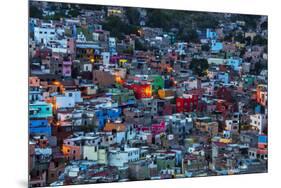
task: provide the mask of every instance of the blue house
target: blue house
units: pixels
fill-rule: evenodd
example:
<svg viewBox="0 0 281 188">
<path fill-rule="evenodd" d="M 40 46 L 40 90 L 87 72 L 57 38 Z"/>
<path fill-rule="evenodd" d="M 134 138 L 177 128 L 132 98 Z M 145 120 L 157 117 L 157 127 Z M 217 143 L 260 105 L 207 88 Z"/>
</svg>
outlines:
<svg viewBox="0 0 281 188">
<path fill-rule="evenodd" d="M 228 84 L 229 82 L 229 74 L 225 72 L 222 72 L 218 73 L 217 77 L 218 75 L 218 80 L 224 83 L 224 84 Z"/>
<path fill-rule="evenodd" d="M 255 113 L 261 113 L 261 105 L 257 105 L 255 108 Z"/>
<path fill-rule="evenodd" d="M 242 59 L 240 58 L 234 58 L 232 57 L 227 60 L 227 65 L 231 66 L 233 69 L 233 70 L 238 71 L 239 71 L 239 69 L 242 63 Z"/>
<path fill-rule="evenodd" d="M 48 120 L 44 119 L 33 119 L 35 120 L 30 120 L 29 123 L 29 134 L 34 135 L 42 135 L 51 136 L 51 128 L 49 124 Z"/>
<path fill-rule="evenodd" d="M 110 109 L 102 109 L 96 110 L 95 114 L 97 118 L 98 123 L 98 127 L 99 129 L 103 129 L 107 119 L 108 120 L 114 121 L 118 119 L 121 115 L 121 108 L 112 108 Z"/>
<path fill-rule="evenodd" d="M 258 138 L 258 143 L 265 143 L 263 144 L 267 143 L 267 136 L 265 135 L 259 135 Z"/>
<path fill-rule="evenodd" d="M 212 39 L 217 39 L 218 36 L 216 32 L 211 30 L 211 29 L 208 28 L 206 31 L 206 38 L 209 39 L 214 40 Z"/>
<path fill-rule="evenodd" d="M 221 50 L 223 49 L 223 44 L 220 42 L 215 41 L 217 40 L 212 40 L 211 43 L 211 50 L 213 53 L 217 53 Z"/>
</svg>

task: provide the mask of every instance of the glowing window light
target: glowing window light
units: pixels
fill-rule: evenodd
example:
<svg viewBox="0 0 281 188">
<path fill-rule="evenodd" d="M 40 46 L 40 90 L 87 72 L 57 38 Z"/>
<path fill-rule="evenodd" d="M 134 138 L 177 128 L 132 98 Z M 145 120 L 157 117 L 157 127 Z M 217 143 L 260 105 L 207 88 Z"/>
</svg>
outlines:
<svg viewBox="0 0 281 188">
<path fill-rule="evenodd" d="M 147 96 L 151 96 L 152 95 L 152 91 L 151 86 L 147 86 L 144 90 L 145 95 Z"/>
<path fill-rule="evenodd" d="M 90 62 L 93 63 L 94 63 L 95 59 L 92 57 L 91 59 L 90 57 Z"/>
</svg>

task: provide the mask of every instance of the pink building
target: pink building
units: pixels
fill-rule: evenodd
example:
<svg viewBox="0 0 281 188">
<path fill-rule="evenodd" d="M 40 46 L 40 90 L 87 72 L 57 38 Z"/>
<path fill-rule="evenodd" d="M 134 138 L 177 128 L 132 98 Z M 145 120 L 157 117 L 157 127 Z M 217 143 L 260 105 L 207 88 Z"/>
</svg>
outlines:
<svg viewBox="0 0 281 188">
<path fill-rule="evenodd" d="M 152 124 L 151 131 L 153 135 L 155 135 L 159 134 L 163 132 L 165 132 L 166 128 L 164 120 L 163 122 L 162 120 L 160 124 Z"/>
<path fill-rule="evenodd" d="M 68 53 L 71 54 L 75 54 L 75 44 L 76 46 L 75 41 L 73 38 L 68 38 L 67 41 L 67 45 Z"/>
<path fill-rule="evenodd" d="M 71 70 L 72 62 L 70 61 L 63 61 L 63 67 L 62 68 L 63 76 L 67 76 L 65 77 L 71 76 Z"/>
<path fill-rule="evenodd" d="M 40 85 L 40 81 L 39 77 L 35 76 L 31 77 L 29 77 L 29 83 L 30 87 L 39 87 Z"/>
</svg>

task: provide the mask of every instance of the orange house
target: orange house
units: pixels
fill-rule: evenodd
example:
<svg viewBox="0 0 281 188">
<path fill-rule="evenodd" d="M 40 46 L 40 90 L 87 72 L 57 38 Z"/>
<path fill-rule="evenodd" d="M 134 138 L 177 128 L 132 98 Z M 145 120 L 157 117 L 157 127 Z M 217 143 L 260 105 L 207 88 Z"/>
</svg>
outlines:
<svg viewBox="0 0 281 188">
<path fill-rule="evenodd" d="M 256 98 L 257 102 L 263 106 L 266 106 L 267 104 L 267 86 L 265 85 L 258 85 L 256 91 Z"/>
<path fill-rule="evenodd" d="M 77 145 L 63 144 L 62 149 L 62 151 L 64 155 L 67 160 L 80 160 L 81 158 L 81 147 Z"/>
</svg>

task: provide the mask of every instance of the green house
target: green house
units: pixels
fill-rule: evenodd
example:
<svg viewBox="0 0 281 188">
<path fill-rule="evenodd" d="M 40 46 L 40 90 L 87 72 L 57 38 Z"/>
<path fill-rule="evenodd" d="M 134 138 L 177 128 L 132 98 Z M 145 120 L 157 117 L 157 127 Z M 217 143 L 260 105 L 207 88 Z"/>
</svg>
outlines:
<svg viewBox="0 0 281 188">
<path fill-rule="evenodd" d="M 52 104 L 51 104 L 44 102 L 35 102 L 37 103 L 30 104 L 29 107 L 29 117 L 32 118 L 47 118 L 52 117 L 53 113 L 52 115 Z"/>
<path fill-rule="evenodd" d="M 136 101 L 135 96 L 133 90 L 126 89 L 120 88 L 109 88 L 107 94 L 105 95 L 111 96 L 112 99 L 118 103 L 118 105 L 124 105 L 135 104 Z"/>
<path fill-rule="evenodd" d="M 251 75 L 246 75 L 243 79 L 243 88 L 247 88 L 253 86 L 253 85 L 255 81 L 255 76 Z"/>
<path fill-rule="evenodd" d="M 162 76 L 158 75 L 154 76 L 153 75 L 153 79 L 152 86 L 153 92 L 158 92 L 159 89 L 163 89 L 164 87 L 164 78 L 163 80 Z"/>
<path fill-rule="evenodd" d="M 156 162 L 157 166 L 157 170 L 159 171 L 167 169 L 171 169 L 175 167 L 175 159 L 174 157 L 166 156 L 157 156 Z"/>
</svg>

